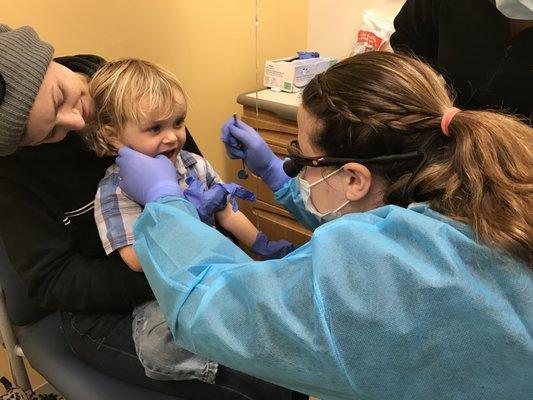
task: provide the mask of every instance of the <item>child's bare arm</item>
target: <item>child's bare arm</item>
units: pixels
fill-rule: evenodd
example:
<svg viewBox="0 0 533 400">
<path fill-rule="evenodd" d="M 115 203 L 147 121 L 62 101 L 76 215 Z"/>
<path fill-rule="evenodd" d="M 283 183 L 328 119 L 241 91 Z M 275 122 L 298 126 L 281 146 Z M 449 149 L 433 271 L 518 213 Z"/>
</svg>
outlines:
<svg viewBox="0 0 533 400">
<path fill-rule="evenodd" d="M 231 233 L 242 243 L 249 248 L 253 245 L 257 238 L 258 230 L 244 214 L 241 211 L 233 212 L 231 205 L 229 203 L 225 209 L 216 213 L 215 217 L 218 223 L 226 230 Z"/>
<path fill-rule="evenodd" d="M 129 245 L 118 249 L 118 251 L 123 261 L 128 265 L 131 270 L 138 272 L 142 272 L 142 268 L 139 262 L 135 252 L 132 245 Z"/>
</svg>

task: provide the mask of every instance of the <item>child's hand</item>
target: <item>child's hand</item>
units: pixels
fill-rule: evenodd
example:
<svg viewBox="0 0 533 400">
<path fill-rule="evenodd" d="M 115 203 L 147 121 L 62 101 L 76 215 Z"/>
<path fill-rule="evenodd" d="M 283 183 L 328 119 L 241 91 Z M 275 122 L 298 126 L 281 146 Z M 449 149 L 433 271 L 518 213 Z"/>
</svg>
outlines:
<svg viewBox="0 0 533 400">
<path fill-rule="evenodd" d="M 207 190 L 204 189 L 204 184 L 200 181 L 192 177 L 190 177 L 185 180 L 189 187 L 184 190 L 184 195 L 187 200 L 195 206 L 202 222 L 210 225 L 214 225 L 214 214 L 219 211 L 224 209 L 227 204 L 227 192 L 222 188 L 215 186 Z"/>
<path fill-rule="evenodd" d="M 277 259 L 282 258 L 296 249 L 296 247 L 291 243 L 285 240 L 269 241 L 265 234 L 262 232 L 258 232 L 256 240 L 253 244 L 250 249 L 255 253 L 259 255 L 263 256 L 264 259 Z"/>
<path fill-rule="evenodd" d="M 214 224 L 214 214 L 226 208 L 228 201 L 228 195 L 234 212 L 238 211 L 238 206 L 235 198 L 237 197 L 251 201 L 255 201 L 255 197 L 253 193 L 234 183 L 226 184 L 217 183 L 210 188 L 205 190 L 202 182 L 192 177 L 188 177 L 185 182 L 190 186 L 184 192 L 185 198 L 195 206 L 202 221 L 210 225 Z"/>
</svg>

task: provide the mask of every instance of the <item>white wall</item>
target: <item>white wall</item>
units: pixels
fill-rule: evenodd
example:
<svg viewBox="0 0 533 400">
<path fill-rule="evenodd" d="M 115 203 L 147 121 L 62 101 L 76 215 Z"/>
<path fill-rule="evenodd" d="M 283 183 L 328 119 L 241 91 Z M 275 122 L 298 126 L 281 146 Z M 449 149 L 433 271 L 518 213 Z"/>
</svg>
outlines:
<svg viewBox="0 0 533 400">
<path fill-rule="evenodd" d="M 352 49 L 355 39 L 355 35 L 360 26 L 361 22 L 362 12 L 367 9 L 373 9 L 392 18 L 397 14 L 405 0 L 309 0 L 308 43 L 308 50 L 313 51 L 319 51 L 323 56 L 344 57 L 348 56 Z"/>
</svg>

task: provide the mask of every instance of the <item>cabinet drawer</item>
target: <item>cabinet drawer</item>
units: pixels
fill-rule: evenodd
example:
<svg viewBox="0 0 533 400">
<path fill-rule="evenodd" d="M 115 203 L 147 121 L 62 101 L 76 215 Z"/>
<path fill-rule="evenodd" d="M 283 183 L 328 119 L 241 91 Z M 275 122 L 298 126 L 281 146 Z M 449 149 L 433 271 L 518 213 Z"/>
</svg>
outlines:
<svg viewBox="0 0 533 400">
<path fill-rule="evenodd" d="M 279 117 L 274 113 L 260 109 L 257 115 L 254 107 L 243 106 L 243 112 L 242 119 L 248 124 L 259 130 L 267 130 L 291 135 L 292 136 L 297 136 L 298 130 L 296 121 L 287 120 Z"/>
</svg>

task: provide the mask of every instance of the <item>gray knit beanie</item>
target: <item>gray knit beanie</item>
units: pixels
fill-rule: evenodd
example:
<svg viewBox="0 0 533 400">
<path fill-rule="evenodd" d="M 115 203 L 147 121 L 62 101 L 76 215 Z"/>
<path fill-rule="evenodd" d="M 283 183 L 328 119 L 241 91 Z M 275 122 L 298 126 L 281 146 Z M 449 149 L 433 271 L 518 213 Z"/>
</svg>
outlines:
<svg viewBox="0 0 533 400">
<path fill-rule="evenodd" d="M 40 40 L 36 32 L 30 27 L 26 26 L 13 30 L 6 25 L 0 24 L 0 156 L 4 156 L 14 152 L 21 140 L 29 114 L 44 77 L 46 71 L 52 59 L 54 51 L 53 47 L 49 44 Z"/>
</svg>

